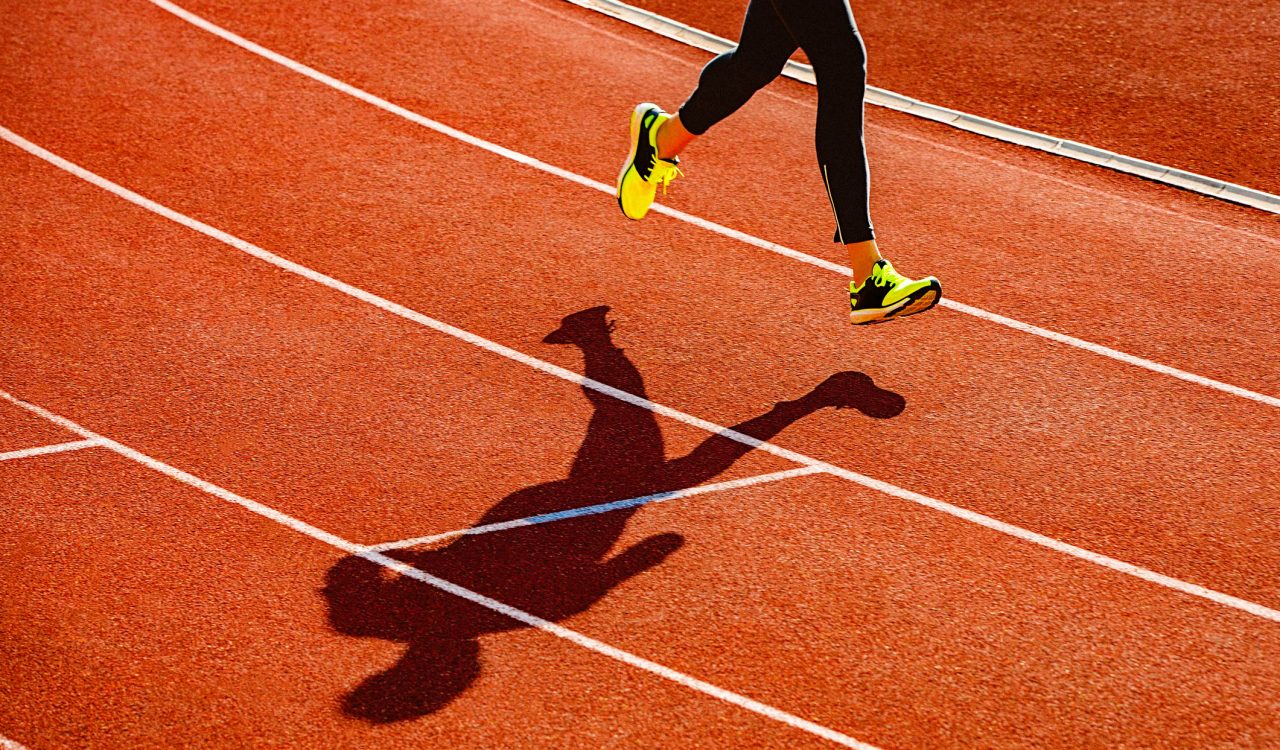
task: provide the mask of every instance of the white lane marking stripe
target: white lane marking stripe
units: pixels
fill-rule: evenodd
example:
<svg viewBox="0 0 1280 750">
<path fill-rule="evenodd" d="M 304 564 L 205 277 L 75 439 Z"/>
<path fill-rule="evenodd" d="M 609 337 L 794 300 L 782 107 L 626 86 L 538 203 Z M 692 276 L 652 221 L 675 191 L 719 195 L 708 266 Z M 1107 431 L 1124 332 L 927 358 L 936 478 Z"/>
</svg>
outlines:
<svg viewBox="0 0 1280 750">
<path fill-rule="evenodd" d="M 72 451 L 98 446 L 100 444 L 94 440 L 81 440 L 36 447 L 2 453 L 0 453 L 0 461 L 4 461 Z"/>
<path fill-rule="evenodd" d="M 838 744 L 858 750 L 879 750 L 874 747 L 834 730 L 625 651 L 417 569 L 288 515 L 271 507 L 244 497 L 89 430 L 66 418 L 0 390 L 0 397 L 76 433 L 96 441 L 103 447 L 173 479 L 269 519 L 316 540 L 447 592 L 528 625 L 633 667 L 639 668 L 689 688 Z"/>
<path fill-rule="evenodd" d="M 500 156 L 610 195 L 615 195 L 615 188 L 466 133 L 413 112 L 259 45 L 212 23 L 166 0 L 147 0 L 153 4 L 190 23 L 233 44 L 323 84 L 429 129 Z M 940 306 L 1099 355 L 1226 393 L 1280 408 L 1280 397 L 1271 396 L 1187 372 L 1064 334 L 1055 332 L 944 298 Z M 756 247 L 838 273 L 852 275 L 848 268 L 656 203 L 651 210 Z"/>
<path fill-rule="evenodd" d="M 275 266 L 409 320 L 582 387 L 590 388 L 619 400 L 806 466 L 819 467 L 831 474 L 900 499 L 926 506 L 985 527 L 1116 571 L 1279 623 L 1280 611 L 1108 557 L 1002 521 L 806 456 L 643 398 L 544 361 L 437 320 L 279 256 L 215 228 L 170 209 L 86 170 L 0 127 L 0 136 L 29 153 L 128 201 Z"/>
<path fill-rule="evenodd" d="M 367 547 L 366 551 L 380 552 L 435 543 L 462 536 L 478 535 L 599 514 L 682 498 L 717 492 L 726 491 L 818 473 L 824 473 L 826 469 L 816 466 L 807 466 L 734 480 L 653 494 L 569 509 L 430 535 L 382 543 Z"/>
<path fill-rule="evenodd" d="M 5 750 L 29 750 L 29 749 L 17 742 L 9 739 L 3 736 L 0 736 L 0 749 Z"/>
<path fill-rule="evenodd" d="M 945 298 L 938 304 L 952 309 L 1017 330 L 1025 332 L 1171 377 L 1274 407 L 1280 407 L 1280 398 L 1260 393 L 1185 371 L 1101 345 L 1020 321 Z"/>
</svg>

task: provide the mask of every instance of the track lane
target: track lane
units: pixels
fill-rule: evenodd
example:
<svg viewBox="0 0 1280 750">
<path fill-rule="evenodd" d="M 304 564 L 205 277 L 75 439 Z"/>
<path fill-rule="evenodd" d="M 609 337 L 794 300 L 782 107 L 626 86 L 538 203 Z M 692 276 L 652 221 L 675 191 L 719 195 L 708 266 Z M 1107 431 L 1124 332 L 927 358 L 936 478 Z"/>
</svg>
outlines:
<svg viewBox="0 0 1280 750">
<path fill-rule="evenodd" d="M 1273 596 L 1265 557 L 1274 510 L 1257 493 L 1271 481 L 1253 456 L 1274 451 L 1265 419 L 1210 400 L 1181 401 L 1171 407 L 1164 392 L 1138 392 L 1129 376 L 1108 373 L 1108 386 L 1098 389 L 1094 365 L 1062 352 L 1044 352 L 1018 338 L 968 341 L 970 329 L 942 329 L 948 358 L 924 364 L 883 342 L 867 339 L 863 360 L 878 363 L 875 377 L 895 388 L 900 381 L 945 384 L 893 425 L 911 426 L 911 437 L 888 439 L 884 426 L 870 426 L 866 444 L 881 446 L 875 469 L 907 486 L 1176 576 L 1266 598 Z M 479 308 L 440 281 L 487 289 L 494 279 L 519 278 L 524 292 L 560 312 L 586 300 L 615 302 L 643 330 L 664 330 L 673 316 L 698 323 L 683 336 L 647 343 L 657 350 L 638 359 L 678 404 L 728 423 L 742 416 L 743 404 L 730 394 L 769 392 L 751 384 L 786 380 L 794 393 L 851 364 L 842 348 L 808 351 L 804 373 L 785 351 L 763 359 L 752 331 L 768 330 L 801 341 L 830 324 L 833 336 L 846 335 L 822 303 L 781 310 L 774 304 L 780 279 L 794 279 L 799 298 L 818 300 L 823 292 L 804 269 L 750 259 L 742 272 L 725 273 L 725 256 L 691 257 L 684 248 L 708 246 L 701 236 L 662 250 L 661 261 L 626 264 L 625 237 L 586 232 L 595 215 L 568 216 L 551 236 L 586 238 L 587 248 L 549 247 L 545 253 L 573 253 L 562 270 L 540 264 L 534 275 L 512 272 L 529 264 L 522 247 L 504 253 L 505 228 L 493 227 L 492 244 L 479 243 L 476 228 L 419 216 L 437 193 L 402 173 L 380 171 L 381 163 L 405 163 L 406 155 L 420 148 L 426 163 L 445 156 L 442 145 L 397 135 L 387 142 L 370 141 L 376 119 L 353 108 L 347 118 L 365 158 L 382 153 L 382 162 L 347 162 L 351 154 L 313 153 L 317 196 L 343 195 L 335 207 L 314 200 L 314 219 L 298 216 L 296 183 L 280 190 L 279 220 L 254 231 L 254 239 L 303 252 L 327 269 L 502 340 L 513 325 L 508 307 Z M 862 468 L 867 455 L 838 426 L 797 426 L 792 444 L 835 462 Z M 217 145 L 235 154 L 230 163 L 275 169 L 270 152 L 247 158 L 245 137 L 274 142 L 298 175 L 300 146 L 315 137 L 295 129 L 292 142 L 276 133 L 238 133 Z M 704 318 L 702 278 L 732 279 L 741 317 L 717 322 Z M 545 191 L 545 183 L 516 169 L 504 181 L 476 183 L 468 196 L 481 214 L 502 204 L 502 188 L 524 184 L 528 192 Z M 259 188 L 248 203 L 233 193 L 234 180 L 218 194 L 218 211 L 235 223 L 260 211 L 272 188 Z M 354 247 L 343 235 L 353 218 L 380 227 L 379 234 L 360 232 L 361 240 L 391 253 L 335 258 L 325 247 Z M 922 350 L 939 346 L 935 328 L 900 327 L 897 341 Z M 429 236 L 428 247 L 467 247 L 468 268 L 458 267 L 455 256 L 403 252 Z M 1099 414 L 1155 413 L 1157 421 L 1114 423 L 1104 435 L 1095 431 Z M 446 158 L 460 173 L 494 167 L 464 149 Z M 1061 382 L 1048 385 L 1025 377 L 1021 359 L 1057 373 Z M 389 174 L 395 189 L 375 197 L 355 188 Z M 149 180 L 167 189 L 178 189 L 183 181 L 154 170 Z M 705 358 L 705 341 L 725 342 L 712 366 Z M 333 177 L 354 170 L 355 180 L 335 189 Z M 336 222 L 345 200 L 362 208 Z M 569 204 L 568 212 L 601 211 L 608 207 Z M 704 384 L 720 379 L 726 391 L 708 392 Z M 221 96 L 216 111 L 243 103 Z M 200 140 L 209 144 L 219 130 L 210 126 Z M 1141 476 L 1128 470 L 1136 463 L 1149 467 Z M 320 93 L 313 106 L 335 106 Z M 671 296 L 657 299 L 650 289 L 670 290 Z M 276 102 L 258 102 L 261 109 L 277 111 Z M 1010 358 L 1010 346 L 1032 346 Z M 218 60 L 228 51 L 214 44 Z M 320 137 L 328 150 L 332 136 Z"/>
<path fill-rule="evenodd" d="M 944 498 L 962 499 L 964 504 L 1161 571 L 1204 582 L 1241 581 L 1271 567 L 1257 558 L 1272 510 L 1257 492 L 1269 485 L 1265 468 L 1248 457 L 1275 451 L 1264 414 L 1260 425 L 1255 414 L 1211 401 L 1173 404 L 1160 392 L 1136 393 L 1127 377 L 1079 402 L 1079 394 L 1097 370 L 1096 364 L 1012 338 L 974 339 L 971 329 L 938 316 L 936 325 L 955 327 L 940 339 L 950 343 L 944 360 L 924 364 L 932 382 L 952 384 L 946 398 L 930 398 L 915 433 L 930 439 L 897 440 L 885 447 L 879 468 L 905 485 Z M 668 362 L 681 375 L 669 381 L 667 393 L 694 393 L 677 403 L 709 404 L 696 410 L 732 422 L 742 409 L 689 382 L 691 372 L 713 372 L 737 391 L 760 374 L 772 379 L 792 365 L 788 352 L 763 357 L 751 330 L 771 330 L 784 339 L 805 340 L 828 324 L 833 336 L 846 335 L 821 304 L 784 312 L 773 306 L 778 272 L 798 281 L 796 296 L 818 301 L 824 292 L 806 270 L 750 258 L 750 269 L 733 275 L 733 305 L 749 311 L 750 328 L 704 309 L 698 278 L 724 280 L 723 264 L 710 255 L 700 268 L 684 249 L 709 244 L 693 233 L 658 266 L 682 267 L 680 276 L 655 275 L 651 264 L 625 266 L 627 237 L 645 237 L 636 227 L 621 227 L 623 235 L 588 233 L 584 228 L 608 216 L 607 205 L 568 203 L 550 237 L 585 238 L 589 246 L 555 250 L 573 253 L 576 282 L 542 264 L 535 268 L 518 248 L 503 252 L 509 233 L 478 245 L 474 227 L 423 213 L 428 205 L 447 206 L 463 192 L 444 193 L 445 184 L 424 183 L 409 169 L 387 171 L 384 165 L 412 163 L 406 156 L 416 149 L 422 164 L 450 163 L 458 175 L 494 168 L 493 159 L 442 140 L 423 141 L 355 105 L 348 109 L 323 91 L 308 93 L 307 114 L 339 107 L 329 118 L 342 119 L 358 153 L 311 151 L 310 170 L 297 157 L 316 137 L 294 122 L 282 134 L 259 129 L 218 140 L 224 109 L 249 103 L 221 96 L 199 141 L 234 154 L 231 165 L 262 164 L 256 178 L 272 185 L 285 172 L 307 174 L 316 196 L 344 196 L 334 203 L 311 202 L 312 216 L 298 215 L 297 183 L 258 188 L 249 202 L 234 195 L 244 173 L 225 174 L 222 156 L 209 154 L 196 197 L 218 195 L 216 209 L 233 230 L 245 223 L 259 225 L 251 237 L 276 247 L 320 249 L 314 260 L 340 274 L 502 339 L 513 323 L 503 306 L 478 307 L 439 280 L 484 289 L 489 299 L 507 299 L 508 278 L 530 289 L 554 311 L 570 310 L 585 298 L 613 302 L 629 315 L 653 304 L 643 289 L 657 287 L 681 292 L 660 302 L 648 319 L 634 319 L 641 330 L 658 330 L 675 310 L 682 320 L 697 320 L 699 333 L 682 344 L 660 339 L 656 361 Z M 469 180 L 464 193 L 476 211 L 494 211 L 512 186 L 530 195 L 547 192 L 548 180 L 509 167 L 504 180 Z M 922 363 L 880 342 L 862 361 L 896 362 L 895 378 L 920 379 Z M 820 456 L 861 466 L 860 452 L 838 449 L 845 435 L 827 432 L 811 436 L 800 445 L 816 445 Z M 1018 358 L 1057 373 L 1056 393 L 1006 360 L 1007 339 L 1018 343 Z M 151 169 L 143 183 L 183 195 L 192 189 L 179 172 Z M 1191 546 L 1203 545 L 1202 555 L 1150 553 L 1173 543 L 1185 553 L 1185 531 L 1208 517 L 1216 518 Z M 941 345 L 924 328 L 901 328 L 897 342 L 924 352 Z M 430 237 L 429 247 L 467 247 L 467 267 L 458 266 L 452 255 L 413 252 L 416 243 Z M 1098 420 L 1117 413 L 1153 413 L 1159 420 L 1108 425 L 1106 433 L 1097 433 Z M 265 123 L 280 120 L 279 99 L 254 104 Z M 280 97 L 297 96 L 292 76 L 265 73 L 264 81 L 280 81 Z M 850 367 L 839 347 L 827 350 L 828 372 Z M 280 207 L 269 211 L 280 219 L 261 228 L 262 201 L 272 196 Z M 360 198 L 366 183 L 390 178 L 391 190 Z M 236 59 L 236 50 L 205 40 L 216 60 Z M 713 362 L 702 356 L 704 339 L 726 343 Z M 1134 526 L 1148 531 L 1137 555 L 1128 550 Z M 382 251 L 367 255 L 345 252 L 335 260 L 325 247 L 355 247 L 368 254 L 375 245 Z M 190 164 L 193 142 L 178 142 L 179 164 Z M 157 135 L 149 153 L 162 160 L 170 149 Z M 1225 549 L 1250 561 L 1239 566 L 1219 562 Z M 825 375 L 816 362 L 808 381 L 794 379 L 796 390 Z M 368 137 L 385 126 L 397 136 L 382 142 Z M 964 398 L 950 414 L 940 406 L 962 394 Z M 611 265 L 590 264 L 601 249 Z M 318 139 L 327 151 L 335 136 L 327 132 Z M 247 70 L 269 70 L 251 60 L 241 60 Z M 1148 474 L 1135 475 L 1127 468 L 1147 464 Z M 987 438 L 974 439 L 976 425 L 982 425 Z M 1161 416 L 1173 405 L 1188 412 Z M 979 456 L 980 476 L 974 477 L 973 457 Z M 572 282 L 591 292 L 572 294 Z M 595 267 L 589 279 L 580 278 L 585 267 Z M 150 113 L 165 123 L 164 109 Z M 347 178 L 334 177 L 360 164 Z M 739 256 L 741 248 L 720 245 Z M 1054 449 L 1042 449 L 1047 435 Z M 370 260 L 381 266 L 370 274 Z M 1074 516 L 1084 510 L 1089 522 Z"/>
</svg>

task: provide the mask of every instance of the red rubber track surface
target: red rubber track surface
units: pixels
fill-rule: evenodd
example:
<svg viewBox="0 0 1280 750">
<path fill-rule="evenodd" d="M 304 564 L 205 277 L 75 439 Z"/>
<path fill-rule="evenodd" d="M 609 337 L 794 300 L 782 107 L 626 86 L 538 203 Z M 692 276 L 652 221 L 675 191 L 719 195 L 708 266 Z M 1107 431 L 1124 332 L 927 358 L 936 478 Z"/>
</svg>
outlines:
<svg viewBox="0 0 1280 750">
<path fill-rule="evenodd" d="M 628 224 L 610 198 L 422 128 L 249 54 L 143 2 L 60 0 L 14 9 L 0 54 L 0 124 L 106 178 L 287 258 L 536 357 L 582 372 L 579 353 L 540 341 L 568 313 L 607 303 L 618 325 L 613 337 L 655 401 L 727 426 L 758 415 L 840 371 L 861 370 L 907 403 L 891 420 L 826 409 L 789 424 L 774 443 L 1128 562 L 1274 608 L 1280 607 L 1280 418 L 1275 409 L 942 309 L 893 325 L 850 330 L 843 321 L 842 277 L 661 216 Z M 1088 564 L 829 476 L 813 476 L 648 506 L 615 529 L 609 516 L 491 534 L 439 574 L 657 662 L 881 747 L 1263 747 L 1280 743 L 1280 636 L 1275 623 Z M 595 409 L 578 388 L 298 278 L 141 209 L 7 145 L 0 149 L 0 293 L 5 301 L 0 387 L 168 463 L 348 539 L 369 544 L 467 527 L 505 498 L 566 477 Z M 494 624 L 479 638 L 478 675 L 438 710 L 410 720 L 373 724 L 342 708 L 356 686 L 442 633 L 351 636 L 349 624 L 406 606 L 453 613 L 424 585 L 386 599 L 338 583 L 371 579 L 336 551 L 100 449 L 0 463 L 0 505 L 6 518 L 0 733 L 31 747 L 344 746 L 446 742 L 459 747 L 823 747 L 813 736 L 532 630 Z M 868 138 L 877 178 L 875 214 L 888 249 L 906 272 L 936 272 L 956 299 L 1265 393 L 1276 393 L 1280 232 L 1251 212 L 875 110 Z M 427 116 L 587 176 L 611 182 L 634 101 L 674 98 L 695 80 L 701 55 L 559 3 L 402 2 L 363 7 L 201 2 L 188 7 L 254 40 Z M 829 217 L 811 153 L 812 90 L 783 83 L 696 148 L 670 205 L 832 260 Z M 577 536 L 667 555 L 577 612 L 527 598 Z M 672 457 L 707 439 L 701 430 L 631 412 L 613 426 L 623 443 L 657 426 Z M 74 438 L 4 407 L 5 450 Z M 790 463 L 756 451 L 713 478 L 718 481 L 790 468 Z M 601 473 L 599 503 L 638 456 L 622 450 Z M 419 668 L 404 690 L 457 673 Z M 561 117 L 580 130 L 571 144 L 552 125 Z M 529 561 L 517 574 L 499 574 L 517 551 Z"/>
<path fill-rule="evenodd" d="M 1067 3 L 982 0 L 951 4 L 927 0 L 851 0 L 851 4 L 869 54 L 869 84 L 939 105 L 1273 193 L 1280 193 L 1280 79 L 1275 60 L 1280 44 L 1280 7 L 1268 0 L 1089 0 Z M 630 3 L 735 41 L 738 37 L 746 4 L 743 0 L 636 0 Z"/>
</svg>

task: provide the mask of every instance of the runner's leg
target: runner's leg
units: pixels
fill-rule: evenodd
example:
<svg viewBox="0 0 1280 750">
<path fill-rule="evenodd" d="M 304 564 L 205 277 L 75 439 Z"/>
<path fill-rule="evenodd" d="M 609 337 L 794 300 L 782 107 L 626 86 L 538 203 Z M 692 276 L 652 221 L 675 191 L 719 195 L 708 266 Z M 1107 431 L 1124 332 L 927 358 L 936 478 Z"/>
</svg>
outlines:
<svg viewBox="0 0 1280 750">
<path fill-rule="evenodd" d="M 776 78 L 797 46 L 770 0 L 750 0 L 738 46 L 712 59 L 703 69 L 697 87 L 675 117 L 662 127 L 679 136 L 699 136 L 739 109 L 760 89 Z M 683 147 L 691 138 L 676 137 L 672 145 Z M 663 151 L 663 130 L 658 132 L 659 150 Z M 665 157 L 676 155 L 661 153 Z"/>
<path fill-rule="evenodd" d="M 818 91 L 818 106 L 815 141 L 820 168 L 837 222 L 836 241 L 849 245 L 873 240 L 875 236 L 869 213 L 869 173 L 863 135 L 863 115 L 866 81 L 866 53 L 847 0 L 772 0 L 779 16 L 793 38 L 805 52 L 814 68 Z"/>
</svg>

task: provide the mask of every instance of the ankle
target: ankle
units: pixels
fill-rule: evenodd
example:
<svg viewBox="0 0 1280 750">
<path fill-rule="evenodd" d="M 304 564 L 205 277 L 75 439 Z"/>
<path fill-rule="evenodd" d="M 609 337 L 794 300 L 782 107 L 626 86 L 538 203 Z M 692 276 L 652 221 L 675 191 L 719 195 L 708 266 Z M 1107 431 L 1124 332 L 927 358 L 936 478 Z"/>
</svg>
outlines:
<svg viewBox="0 0 1280 750">
<path fill-rule="evenodd" d="M 697 137 L 685 130 L 678 113 L 659 124 L 654 136 L 657 158 L 672 161 Z"/>
<path fill-rule="evenodd" d="M 669 161 L 679 154 L 673 150 L 670 134 L 668 126 L 671 120 L 666 120 L 659 125 L 655 133 L 654 139 L 655 145 L 655 155 L 660 159 Z"/>
<path fill-rule="evenodd" d="M 855 287 L 860 287 L 871 274 L 876 262 L 883 259 L 873 238 L 867 241 L 849 244 L 845 246 L 849 256 L 851 270 Z"/>
</svg>

